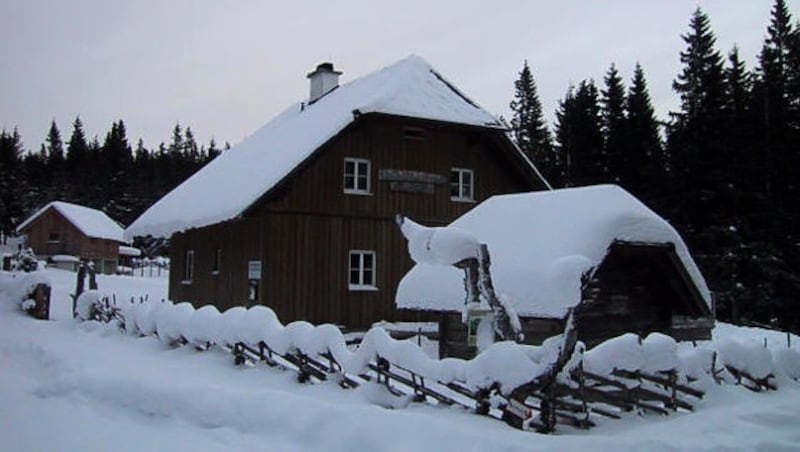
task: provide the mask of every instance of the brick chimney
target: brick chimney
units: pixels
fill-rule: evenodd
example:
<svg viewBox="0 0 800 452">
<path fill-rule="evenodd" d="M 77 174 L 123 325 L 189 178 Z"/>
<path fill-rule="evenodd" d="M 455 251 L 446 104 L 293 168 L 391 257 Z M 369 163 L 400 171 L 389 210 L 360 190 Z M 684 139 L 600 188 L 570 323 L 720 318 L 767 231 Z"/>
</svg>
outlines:
<svg viewBox="0 0 800 452">
<path fill-rule="evenodd" d="M 307 75 L 310 80 L 310 88 L 309 105 L 334 89 L 338 87 L 338 82 L 339 76 L 343 73 L 334 70 L 333 63 L 327 62 L 323 62 L 317 66 L 315 70 Z"/>
</svg>

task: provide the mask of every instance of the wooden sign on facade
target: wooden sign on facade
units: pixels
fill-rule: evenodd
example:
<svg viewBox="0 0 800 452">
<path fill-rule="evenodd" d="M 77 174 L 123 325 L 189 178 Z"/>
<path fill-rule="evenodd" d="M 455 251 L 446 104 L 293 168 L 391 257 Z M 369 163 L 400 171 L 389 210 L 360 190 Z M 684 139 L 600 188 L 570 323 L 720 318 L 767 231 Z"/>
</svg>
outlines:
<svg viewBox="0 0 800 452">
<path fill-rule="evenodd" d="M 434 194 L 435 190 L 435 185 L 443 185 L 447 183 L 447 178 L 439 174 L 410 170 L 382 169 L 379 172 L 379 180 L 390 182 L 390 190 L 396 192 Z"/>
</svg>

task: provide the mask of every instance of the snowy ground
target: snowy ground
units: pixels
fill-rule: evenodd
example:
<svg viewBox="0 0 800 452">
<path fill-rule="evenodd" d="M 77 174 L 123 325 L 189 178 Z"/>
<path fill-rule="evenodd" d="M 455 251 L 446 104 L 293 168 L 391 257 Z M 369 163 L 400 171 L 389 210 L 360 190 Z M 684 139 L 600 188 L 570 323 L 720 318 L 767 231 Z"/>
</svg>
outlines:
<svg viewBox="0 0 800 452">
<path fill-rule="evenodd" d="M 171 448 L 202 450 L 575 450 L 800 450 L 800 384 L 781 380 L 779 391 L 757 394 L 737 386 L 709 386 L 707 396 L 696 405 L 696 412 L 666 416 L 629 414 L 623 420 L 602 420 L 598 427 L 586 432 L 559 425 L 559 433 L 549 436 L 517 431 L 499 422 L 470 414 L 460 409 L 413 404 L 407 409 L 389 410 L 370 404 L 365 389 L 343 390 L 332 383 L 301 385 L 295 382 L 295 374 L 265 367 L 241 368 L 233 366 L 231 356 L 219 350 L 200 352 L 188 347 L 172 349 L 153 338 L 135 338 L 94 322 L 80 323 L 71 319 L 68 293 L 74 289 L 74 272 L 47 270 L 54 289 L 51 315 L 56 321 L 37 321 L 21 313 L 14 302 L 0 298 L 0 450 L 11 451 L 76 450 L 157 450 Z M 166 279 L 100 276 L 99 286 L 123 299 L 147 295 L 153 300 L 166 296 Z M 762 342 L 766 336 L 770 347 L 785 346 L 786 336 L 757 329 L 745 329 L 722 324 L 715 331 L 716 338 L 733 338 Z"/>
</svg>

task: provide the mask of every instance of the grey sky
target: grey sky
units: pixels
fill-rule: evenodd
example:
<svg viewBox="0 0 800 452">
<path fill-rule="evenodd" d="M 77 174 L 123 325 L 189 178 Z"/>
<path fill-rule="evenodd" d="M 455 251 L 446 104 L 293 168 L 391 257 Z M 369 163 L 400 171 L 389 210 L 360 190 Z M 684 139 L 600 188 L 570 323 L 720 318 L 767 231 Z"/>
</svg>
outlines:
<svg viewBox="0 0 800 452">
<path fill-rule="evenodd" d="M 670 85 L 680 69 L 679 52 L 685 47 L 679 35 L 687 33 L 690 16 L 698 3 L 710 17 L 720 53 L 726 54 L 736 43 L 751 70 L 767 29 L 772 0 L 470 1 L 305 1 L 289 2 L 247 0 L 224 2 L 210 0 L 154 1 L 77 0 L 68 2 L 43 0 L 0 0 L 0 128 L 19 127 L 27 148 L 38 149 L 53 118 L 67 140 L 73 118 L 79 113 L 90 137 L 104 134 L 116 119 L 124 119 L 132 145 L 141 136 L 149 148 L 168 138 L 176 121 L 192 127 L 198 139 L 206 142 L 211 136 L 235 144 L 291 103 L 308 96 L 307 73 L 319 62 L 330 59 L 343 73 L 342 82 L 364 75 L 412 53 L 419 54 L 490 112 L 507 116 L 515 79 L 525 58 L 532 67 L 546 114 L 550 117 L 570 84 L 590 77 L 600 83 L 610 63 L 614 61 L 628 83 L 636 60 L 642 63 L 660 117 L 678 105 Z M 795 20 L 800 0 L 787 1 Z"/>
</svg>

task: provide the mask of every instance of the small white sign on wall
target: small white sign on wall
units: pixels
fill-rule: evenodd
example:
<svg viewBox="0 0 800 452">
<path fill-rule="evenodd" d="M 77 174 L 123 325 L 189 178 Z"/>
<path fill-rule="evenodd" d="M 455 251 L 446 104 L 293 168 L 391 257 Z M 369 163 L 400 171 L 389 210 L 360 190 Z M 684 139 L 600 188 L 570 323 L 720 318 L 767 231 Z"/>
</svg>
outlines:
<svg viewBox="0 0 800 452">
<path fill-rule="evenodd" d="M 262 268 L 262 263 L 259 259 L 259 261 L 248 261 L 248 279 L 253 280 L 260 280 L 261 276 Z"/>
</svg>

